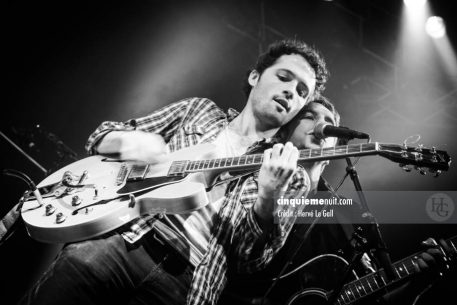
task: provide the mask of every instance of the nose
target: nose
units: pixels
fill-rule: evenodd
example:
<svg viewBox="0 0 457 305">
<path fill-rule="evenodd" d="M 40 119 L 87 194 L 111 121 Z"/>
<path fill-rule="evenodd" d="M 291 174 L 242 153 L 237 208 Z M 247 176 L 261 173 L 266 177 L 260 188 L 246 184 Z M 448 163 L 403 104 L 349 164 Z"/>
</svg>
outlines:
<svg viewBox="0 0 457 305">
<path fill-rule="evenodd" d="M 297 91 L 298 82 L 297 84 L 297 82 L 293 80 L 285 84 L 286 86 L 283 90 L 284 97 L 289 100 L 293 100 L 294 99 L 294 95 Z"/>
<path fill-rule="evenodd" d="M 292 100 L 293 98 L 293 92 L 289 90 L 284 90 L 283 93 L 285 98 L 289 100 Z"/>
</svg>

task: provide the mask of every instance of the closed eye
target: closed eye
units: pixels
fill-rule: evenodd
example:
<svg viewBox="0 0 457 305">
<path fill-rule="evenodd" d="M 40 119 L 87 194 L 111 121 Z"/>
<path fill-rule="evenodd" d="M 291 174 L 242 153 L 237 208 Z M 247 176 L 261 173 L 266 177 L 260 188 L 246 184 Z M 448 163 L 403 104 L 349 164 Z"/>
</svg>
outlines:
<svg viewBox="0 0 457 305">
<path fill-rule="evenodd" d="M 292 79 L 290 77 L 286 75 L 278 74 L 277 76 L 280 81 L 284 82 L 288 82 Z"/>
</svg>

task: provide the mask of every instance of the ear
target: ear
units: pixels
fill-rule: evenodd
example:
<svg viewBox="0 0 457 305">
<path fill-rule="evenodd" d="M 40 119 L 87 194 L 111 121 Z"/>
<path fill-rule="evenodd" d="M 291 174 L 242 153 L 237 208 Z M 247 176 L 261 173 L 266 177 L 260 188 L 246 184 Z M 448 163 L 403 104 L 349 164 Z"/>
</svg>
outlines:
<svg viewBox="0 0 457 305">
<path fill-rule="evenodd" d="M 257 70 L 252 70 L 249 75 L 248 78 L 248 83 L 253 87 L 257 84 L 259 79 L 260 75 Z"/>
</svg>

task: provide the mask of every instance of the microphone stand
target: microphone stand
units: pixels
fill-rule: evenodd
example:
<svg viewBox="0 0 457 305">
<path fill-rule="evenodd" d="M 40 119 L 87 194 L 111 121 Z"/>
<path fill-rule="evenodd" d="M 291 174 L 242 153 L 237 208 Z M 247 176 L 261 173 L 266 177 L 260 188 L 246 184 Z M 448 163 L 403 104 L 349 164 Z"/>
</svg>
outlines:
<svg viewBox="0 0 457 305">
<path fill-rule="evenodd" d="M 363 232 L 365 236 L 367 236 L 366 240 L 362 238 L 356 233 L 352 236 L 358 236 L 357 240 L 359 240 L 358 247 L 356 245 L 356 251 L 361 245 L 366 251 L 370 247 L 375 250 L 375 256 L 381 268 L 383 268 L 388 280 L 391 281 L 396 278 L 394 269 L 385 243 L 380 232 L 378 223 L 376 219 L 369 209 L 366 198 L 363 192 L 360 182 L 358 174 L 349 156 L 346 160 L 347 163 L 346 172 L 350 176 L 358 195 L 360 202 L 359 206 L 360 206 L 362 212 L 362 216 L 366 221 L 366 223 L 362 224 L 357 228 L 359 232 Z M 346 280 L 353 267 L 354 261 L 360 258 L 360 255 L 354 255 L 351 263 L 347 266 L 341 284 L 332 293 L 329 299 L 329 303 L 333 304 L 336 300 L 344 286 Z M 346 139 L 340 139 L 340 142 L 343 146 L 348 144 L 349 139 L 345 138 Z"/>
<path fill-rule="evenodd" d="M 380 231 L 378 222 L 374 216 L 370 211 L 368 207 L 366 198 L 362 190 L 360 182 L 357 171 L 356 171 L 350 158 L 346 158 L 347 163 L 348 165 L 346 169 L 354 184 L 356 190 L 358 194 L 360 201 L 360 205 L 362 212 L 362 217 L 366 219 L 367 223 L 361 225 L 364 233 L 368 236 L 368 239 L 371 243 L 375 251 L 376 257 L 378 260 L 381 267 L 384 268 L 386 274 L 389 280 L 395 279 L 395 274 L 386 245 L 383 239 Z"/>
</svg>

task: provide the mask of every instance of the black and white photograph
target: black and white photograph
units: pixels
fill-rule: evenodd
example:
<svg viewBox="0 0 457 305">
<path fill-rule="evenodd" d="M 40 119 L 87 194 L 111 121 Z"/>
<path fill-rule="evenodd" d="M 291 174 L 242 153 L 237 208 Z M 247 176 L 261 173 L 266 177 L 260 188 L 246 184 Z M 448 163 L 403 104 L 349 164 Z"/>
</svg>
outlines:
<svg viewBox="0 0 457 305">
<path fill-rule="evenodd" d="M 452 0 L 237 0 L 7 1 L 4 5 L 4 89 L 0 125 L 1 175 L 0 236 L 1 304 L 56 304 L 245 305 L 454 304 L 456 299 L 457 265 L 457 137 L 457 20 Z"/>
</svg>

